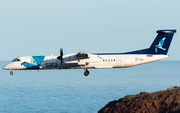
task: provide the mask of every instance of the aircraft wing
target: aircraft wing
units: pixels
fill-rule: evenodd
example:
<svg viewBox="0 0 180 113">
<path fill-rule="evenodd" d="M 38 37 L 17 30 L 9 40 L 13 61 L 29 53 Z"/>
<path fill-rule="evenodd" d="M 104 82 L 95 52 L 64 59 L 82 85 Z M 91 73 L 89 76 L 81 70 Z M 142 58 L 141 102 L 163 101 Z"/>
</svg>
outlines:
<svg viewBox="0 0 180 113">
<path fill-rule="evenodd" d="M 89 63 L 92 62 L 100 62 L 102 59 L 98 57 L 98 55 L 91 54 L 84 52 L 80 52 L 70 57 L 69 58 L 66 62 L 67 63 L 74 63 L 83 64 L 89 62 Z"/>
</svg>

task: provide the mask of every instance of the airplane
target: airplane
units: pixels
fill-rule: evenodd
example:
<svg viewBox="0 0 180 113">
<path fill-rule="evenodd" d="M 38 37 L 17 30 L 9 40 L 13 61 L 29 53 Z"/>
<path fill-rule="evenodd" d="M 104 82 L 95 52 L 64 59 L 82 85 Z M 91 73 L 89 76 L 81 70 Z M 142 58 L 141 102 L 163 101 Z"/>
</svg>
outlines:
<svg viewBox="0 0 180 113">
<path fill-rule="evenodd" d="M 158 30 L 156 31 L 158 34 L 154 41 L 149 48 L 144 49 L 140 50 L 123 53 L 93 53 L 81 52 L 73 54 L 68 54 L 64 55 L 63 53 L 63 49 L 61 47 L 60 52 L 60 56 L 26 56 L 18 57 L 14 59 L 9 63 L 3 67 L 3 69 L 8 70 L 10 70 L 10 75 L 13 75 L 13 70 L 34 70 L 53 69 L 83 69 L 85 74 L 83 75 L 88 76 L 90 72 L 87 70 L 93 68 L 97 69 L 102 68 L 122 68 L 134 66 L 143 64 L 147 63 L 164 59 L 169 57 L 169 55 L 167 55 L 168 50 L 174 34 L 177 31 L 173 29 L 171 30 Z"/>
</svg>

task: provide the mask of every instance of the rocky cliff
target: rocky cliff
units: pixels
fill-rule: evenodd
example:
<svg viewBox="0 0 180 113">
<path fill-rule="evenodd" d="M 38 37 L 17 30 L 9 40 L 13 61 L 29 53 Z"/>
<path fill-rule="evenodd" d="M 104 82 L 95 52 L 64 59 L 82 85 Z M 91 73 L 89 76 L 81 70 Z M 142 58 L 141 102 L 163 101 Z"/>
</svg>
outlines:
<svg viewBox="0 0 180 113">
<path fill-rule="evenodd" d="M 144 92 L 139 93 L 141 94 L 133 95 L 129 95 L 122 98 L 121 99 L 109 102 L 106 106 L 101 109 L 98 113 L 180 113 L 180 87 L 175 87 L 172 87 L 166 90 L 161 90 L 157 92 L 152 93 Z"/>
</svg>

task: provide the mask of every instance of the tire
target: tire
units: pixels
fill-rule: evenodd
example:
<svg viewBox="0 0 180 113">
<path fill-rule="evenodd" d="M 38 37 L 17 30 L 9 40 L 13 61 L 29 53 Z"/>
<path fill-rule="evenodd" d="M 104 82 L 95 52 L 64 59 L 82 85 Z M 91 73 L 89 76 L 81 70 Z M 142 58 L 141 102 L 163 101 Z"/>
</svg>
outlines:
<svg viewBox="0 0 180 113">
<path fill-rule="evenodd" d="M 88 76 L 89 75 L 89 71 L 87 70 L 84 72 L 84 76 Z"/>
</svg>

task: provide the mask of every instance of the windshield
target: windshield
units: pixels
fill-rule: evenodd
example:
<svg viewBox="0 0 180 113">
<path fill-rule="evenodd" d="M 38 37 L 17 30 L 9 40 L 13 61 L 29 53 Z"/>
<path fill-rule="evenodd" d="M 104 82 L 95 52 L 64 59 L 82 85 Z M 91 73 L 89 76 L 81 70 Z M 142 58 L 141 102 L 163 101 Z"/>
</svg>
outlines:
<svg viewBox="0 0 180 113">
<path fill-rule="evenodd" d="M 11 61 L 13 62 L 20 62 L 20 59 L 16 58 Z"/>
</svg>

